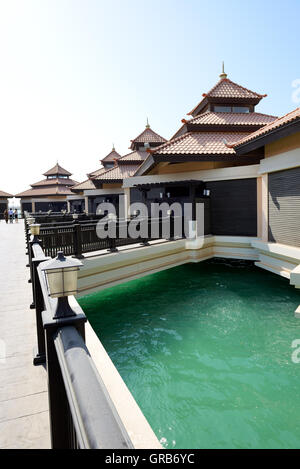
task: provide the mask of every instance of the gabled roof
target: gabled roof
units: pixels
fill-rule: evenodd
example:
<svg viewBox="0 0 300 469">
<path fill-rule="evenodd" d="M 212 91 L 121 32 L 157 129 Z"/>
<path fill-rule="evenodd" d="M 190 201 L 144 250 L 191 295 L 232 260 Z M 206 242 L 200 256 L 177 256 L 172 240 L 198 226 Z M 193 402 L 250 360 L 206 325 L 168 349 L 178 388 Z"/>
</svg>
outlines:
<svg viewBox="0 0 300 469">
<path fill-rule="evenodd" d="M 220 100 L 220 102 L 229 102 L 231 99 L 235 102 L 239 102 L 252 103 L 257 104 L 262 98 L 268 96 L 265 94 L 260 94 L 250 90 L 234 82 L 227 78 L 221 78 L 213 88 L 207 93 L 202 94 L 203 98 L 192 111 L 189 112 L 188 115 L 196 116 L 204 106 L 208 102 L 212 101 L 213 102 Z"/>
<path fill-rule="evenodd" d="M 266 125 L 260 129 L 241 139 L 230 145 L 233 148 L 235 148 L 250 142 L 261 139 L 263 137 L 280 129 L 289 124 L 300 122 L 300 106 L 294 110 L 288 113 L 283 116 L 278 118 L 272 122 Z"/>
<path fill-rule="evenodd" d="M 130 149 L 135 150 L 138 145 L 141 144 L 149 143 L 150 145 L 153 144 L 160 144 L 166 142 L 166 139 L 161 136 L 155 132 L 150 128 L 149 124 L 147 124 L 146 129 L 134 139 L 132 141 L 131 139 L 131 144 Z"/>
<path fill-rule="evenodd" d="M 12 198 L 13 196 L 13 195 L 8 193 L 4 191 L 1 191 L 0 189 L 0 198 Z"/>
<path fill-rule="evenodd" d="M 57 163 L 56 165 L 45 173 L 43 174 L 44 176 L 59 175 L 71 176 L 72 174 L 63 168 Z"/>
</svg>

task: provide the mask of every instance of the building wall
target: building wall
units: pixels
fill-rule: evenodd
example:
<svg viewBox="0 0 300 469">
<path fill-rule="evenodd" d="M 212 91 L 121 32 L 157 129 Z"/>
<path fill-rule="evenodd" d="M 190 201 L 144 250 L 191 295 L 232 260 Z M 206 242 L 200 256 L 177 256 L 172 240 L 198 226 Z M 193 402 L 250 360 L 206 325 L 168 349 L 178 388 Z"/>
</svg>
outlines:
<svg viewBox="0 0 300 469">
<path fill-rule="evenodd" d="M 32 202 L 21 201 L 21 210 L 23 214 L 24 212 L 25 211 L 30 212 L 34 211 L 32 209 Z"/>
<path fill-rule="evenodd" d="M 300 148 L 300 132 L 298 132 L 294 134 L 276 141 L 265 146 L 265 156 L 266 158 L 270 157 L 298 148 Z"/>
<path fill-rule="evenodd" d="M 300 247 L 300 167 L 279 171 L 268 174 L 268 183 L 269 195 L 268 199 L 269 221 L 268 238 L 270 242 L 275 242 L 288 245 Z"/>
<path fill-rule="evenodd" d="M 207 182 L 206 186 L 210 191 L 210 212 L 211 234 L 216 235 L 243 236 L 257 236 L 257 181 L 255 177 L 248 179 L 242 179 L 222 181 L 215 181 Z"/>
<path fill-rule="evenodd" d="M 161 163 L 155 167 L 148 173 L 153 175 L 158 174 L 169 174 L 185 172 L 192 171 L 197 171 L 209 169 L 213 169 L 233 166 L 233 162 L 188 162 L 184 163 L 173 164 L 165 163 Z"/>
</svg>

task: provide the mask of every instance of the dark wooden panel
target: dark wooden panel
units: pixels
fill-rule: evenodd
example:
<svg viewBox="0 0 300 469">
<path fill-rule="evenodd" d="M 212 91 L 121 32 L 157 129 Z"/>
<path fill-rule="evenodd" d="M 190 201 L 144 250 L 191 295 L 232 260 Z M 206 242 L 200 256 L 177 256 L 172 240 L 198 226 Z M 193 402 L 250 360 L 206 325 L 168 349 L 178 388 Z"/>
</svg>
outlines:
<svg viewBox="0 0 300 469">
<path fill-rule="evenodd" d="M 210 190 L 211 210 L 211 230 L 212 234 L 217 235 L 247 236 L 257 236 L 257 183 L 256 178 L 245 179 L 207 182 L 205 187 Z"/>
<path fill-rule="evenodd" d="M 269 241 L 289 245 L 300 247 L 300 167 L 282 171 L 269 174 L 268 180 L 269 192 Z"/>
</svg>

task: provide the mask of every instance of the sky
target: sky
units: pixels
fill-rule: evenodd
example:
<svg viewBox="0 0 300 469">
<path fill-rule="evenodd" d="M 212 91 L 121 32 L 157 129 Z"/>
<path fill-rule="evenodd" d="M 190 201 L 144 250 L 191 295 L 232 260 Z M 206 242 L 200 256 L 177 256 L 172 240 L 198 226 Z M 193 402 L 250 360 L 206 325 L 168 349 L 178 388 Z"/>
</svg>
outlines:
<svg viewBox="0 0 300 469">
<path fill-rule="evenodd" d="M 181 120 L 218 81 L 223 61 L 228 78 L 256 92 L 269 94 L 257 107 L 256 111 L 274 115 L 282 115 L 300 106 L 300 0 L 245 0 L 94 0 L 0 0 L 0 189 L 14 194 L 27 189 L 31 183 L 42 180 L 42 174 L 58 162 L 73 174 L 73 180 L 84 181 L 87 173 L 100 168 L 99 160 L 110 152 L 113 143 L 120 154 L 126 154 L 131 140 L 144 130 L 147 117 L 153 130 L 168 140 L 181 125 Z"/>
</svg>

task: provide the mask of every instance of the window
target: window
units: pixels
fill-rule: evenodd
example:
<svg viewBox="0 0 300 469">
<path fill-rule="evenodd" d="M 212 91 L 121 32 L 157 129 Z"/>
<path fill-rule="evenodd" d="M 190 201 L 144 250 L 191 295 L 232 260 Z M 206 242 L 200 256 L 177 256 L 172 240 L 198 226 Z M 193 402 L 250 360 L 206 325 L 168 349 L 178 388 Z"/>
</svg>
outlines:
<svg viewBox="0 0 300 469">
<path fill-rule="evenodd" d="M 233 112 L 240 113 L 249 113 L 249 109 L 248 107 L 244 107 L 240 106 L 241 107 L 235 106 L 233 106 Z"/>
<path fill-rule="evenodd" d="M 248 113 L 250 112 L 249 107 L 243 106 L 220 106 L 216 105 L 215 107 L 214 105 L 214 112 L 223 112 L 231 113 L 229 112 L 240 113 Z"/>
<path fill-rule="evenodd" d="M 232 112 L 232 108 L 229 106 L 214 106 L 214 111 L 217 112 Z"/>
</svg>

